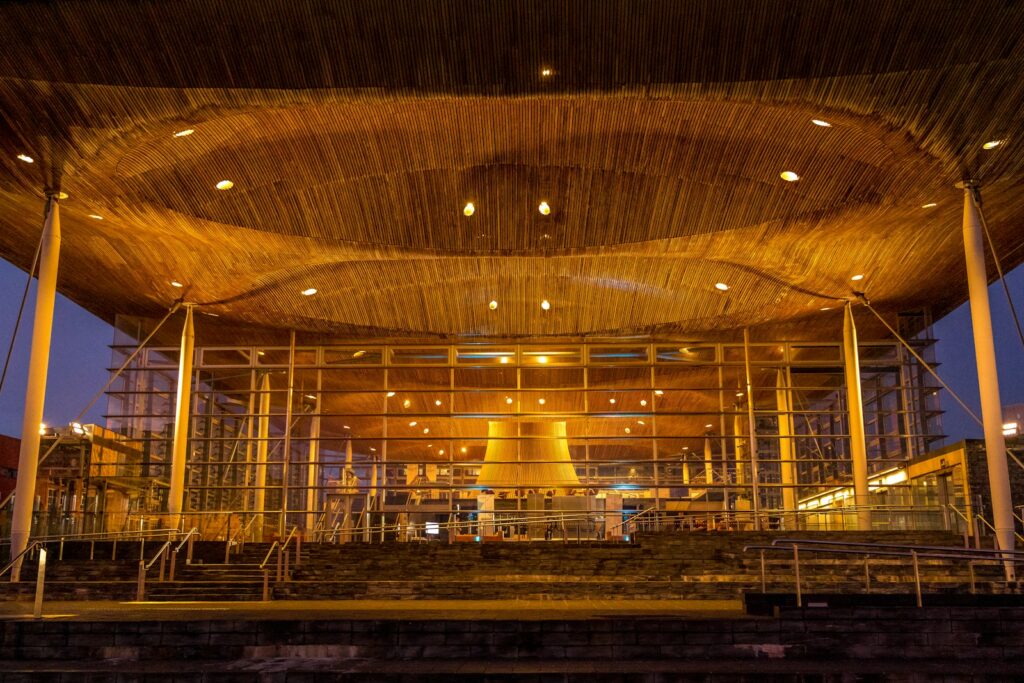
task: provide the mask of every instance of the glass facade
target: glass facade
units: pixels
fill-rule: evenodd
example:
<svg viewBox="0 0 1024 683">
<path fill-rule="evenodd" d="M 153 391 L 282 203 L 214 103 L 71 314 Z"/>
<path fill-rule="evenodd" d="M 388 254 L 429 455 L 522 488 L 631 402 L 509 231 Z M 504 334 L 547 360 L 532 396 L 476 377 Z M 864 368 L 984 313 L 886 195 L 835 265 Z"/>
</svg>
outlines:
<svg viewBox="0 0 1024 683">
<path fill-rule="evenodd" d="M 838 343 L 663 341 L 608 340 L 600 342 L 463 343 L 459 344 L 358 343 L 199 345 L 196 349 L 184 508 L 206 524 L 232 528 L 262 511 L 261 525 L 281 530 L 295 526 L 317 533 L 414 523 L 440 523 L 495 510 L 525 510 L 527 499 L 545 498 L 548 511 L 574 506 L 571 500 L 621 499 L 623 510 L 655 510 L 681 519 L 757 510 L 763 524 L 784 525 L 784 512 L 838 509 L 853 503 L 837 493 L 825 504 L 822 498 L 852 482 L 842 347 Z M 143 349 L 108 390 L 107 429 L 136 451 L 107 482 L 126 488 L 130 510 L 165 512 L 177 382 L 178 348 L 159 346 Z M 888 496 L 901 484 L 890 475 L 941 437 L 938 391 L 923 368 L 895 342 L 862 342 L 860 350 L 869 469 L 873 491 Z M 113 366 L 119 367 L 136 348 L 129 342 L 114 345 Z M 919 353 L 930 354 L 931 341 L 919 341 Z"/>
</svg>

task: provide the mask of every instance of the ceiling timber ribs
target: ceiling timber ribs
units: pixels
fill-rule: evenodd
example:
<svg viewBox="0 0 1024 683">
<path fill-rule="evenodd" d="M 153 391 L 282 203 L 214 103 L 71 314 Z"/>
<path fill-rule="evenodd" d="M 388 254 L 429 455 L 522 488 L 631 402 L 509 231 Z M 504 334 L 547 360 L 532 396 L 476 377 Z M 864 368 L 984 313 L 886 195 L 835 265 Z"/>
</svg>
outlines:
<svg viewBox="0 0 1024 683">
<path fill-rule="evenodd" d="M 241 324 L 340 334 L 467 337 L 715 334 L 749 326 L 763 334 L 836 338 L 841 300 L 860 288 L 887 314 L 928 305 L 939 315 L 967 298 L 959 226 L 962 198 L 953 184 L 966 174 L 981 180 L 992 237 L 1006 268 L 1024 260 L 1024 155 L 1017 141 L 1024 138 L 1024 8 L 1004 3 L 895 3 L 705 2 L 596 3 L 514 2 L 484 8 L 478 2 L 253 2 L 242 13 L 228 3 L 137 3 L 116 0 L 61 7 L 35 1 L 0 7 L 0 110 L 0 256 L 27 269 L 38 237 L 44 188 L 63 190 L 60 291 L 108 320 L 118 313 L 156 315 L 181 295 L 213 314 L 203 325 Z"/>
</svg>

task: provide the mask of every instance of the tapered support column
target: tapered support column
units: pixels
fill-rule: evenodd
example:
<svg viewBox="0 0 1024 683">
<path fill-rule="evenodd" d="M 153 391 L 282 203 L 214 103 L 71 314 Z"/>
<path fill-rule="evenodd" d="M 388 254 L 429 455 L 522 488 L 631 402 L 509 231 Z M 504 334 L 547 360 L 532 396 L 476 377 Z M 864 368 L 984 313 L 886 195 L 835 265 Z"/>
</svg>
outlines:
<svg viewBox="0 0 1024 683">
<path fill-rule="evenodd" d="M 850 435 L 850 443 L 854 480 L 854 498 L 857 511 L 858 529 L 864 531 L 871 530 L 871 512 L 869 508 L 869 501 L 866 445 L 857 335 L 851 303 L 846 303 L 844 315 L 843 340 L 844 360 Z"/>
<path fill-rule="evenodd" d="M 780 367 L 777 371 L 776 384 L 776 400 L 778 416 L 779 449 L 780 459 L 780 481 L 783 487 L 782 492 L 783 508 L 786 513 L 792 513 L 784 515 L 786 530 L 792 530 L 797 528 L 797 511 L 795 450 L 792 436 L 794 431 L 793 426 L 792 405 L 786 371 Z"/>
<path fill-rule="evenodd" d="M 307 513 L 306 530 L 307 538 L 313 539 L 311 535 L 316 529 L 316 517 L 318 510 L 319 479 L 318 474 L 319 456 L 320 417 L 319 412 L 311 418 L 309 450 L 309 459 L 307 467 L 307 484 L 306 507 Z"/>
<path fill-rule="evenodd" d="M 35 305 L 32 341 L 27 378 L 24 415 L 14 502 L 11 532 L 11 558 L 19 555 L 27 546 L 32 523 L 40 445 L 40 427 L 43 415 L 61 238 L 58 200 L 49 196 L 40 249 L 38 281 Z M 12 569 L 11 581 L 20 581 L 21 561 Z"/>
<path fill-rule="evenodd" d="M 1005 440 L 1002 431 L 1002 415 L 988 293 L 988 282 L 985 263 L 980 211 L 975 201 L 973 186 L 965 188 L 963 227 L 970 304 L 986 450 L 989 481 L 991 493 L 993 521 L 1000 550 L 1013 551 L 1015 543 L 1012 504 Z M 1014 570 L 1012 562 L 1006 562 L 1007 577 L 1011 578 Z"/>
<path fill-rule="evenodd" d="M 255 524 L 257 538 L 262 542 L 265 512 L 265 500 L 267 473 L 267 464 L 271 398 L 270 389 L 270 376 L 268 372 L 262 376 L 259 388 L 259 408 L 257 424 L 257 435 L 256 450 L 254 512 L 257 516 Z"/>
<path fill-rule="evenodd" d="M 194 345 L 193 310 L 191 305 L 185 305 L 186 316 L 181 339 L 175 415 L 172 448 L 172 462 L 168 503 L 171 524 L 176 527 L 179 525 L 180 514 L 183 508 L 184 481 L 188 454 L 189 419 L 191 410 L 192 376 Z"/>
</svg>

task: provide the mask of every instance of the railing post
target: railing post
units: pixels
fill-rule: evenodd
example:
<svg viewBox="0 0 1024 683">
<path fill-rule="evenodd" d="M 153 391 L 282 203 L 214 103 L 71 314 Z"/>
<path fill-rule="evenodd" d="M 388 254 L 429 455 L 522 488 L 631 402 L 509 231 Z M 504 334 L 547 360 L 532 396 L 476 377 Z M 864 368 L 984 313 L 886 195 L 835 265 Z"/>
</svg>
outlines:
<svg viewBox="0 0 1024 683">
<path fill-rule="evenodd" d="M 976 592 L 976 579 L 975 575 L 974 562 L 973 560 L 969 560 L 968 564 L 970 585 L 970 592 L 973 596 Z"/>
<path fill-rule="evenodd" d="M 111 560 L 114 561 L 116 560 L 117 548 L 117 537 L 115 536 L 113 540 L 112 547 L 112 553 Z"/>
<path fill-rule="evenodd" d="M 765 552 L 762 548 L 760 551 L 760 563 L 761 585 L 761 592 L 766 594 L 766 565 Z"/>
<path fill-rule="evenodd" d="M 89 558 L 91 562 L 94 558 L 95 540 L 91 541 L 90 542 L 90 554 Z"/>
<path fill-rule="evenodd" d="M 139 564 L 137 582 L 137 586 L 136 601 L 143 601 L 145 594 L 145 561 L 140 558 Z"/>
<path fill-rule="evenodd" d="M 301 564 L 301 555 L 302 539 L 302 535 L 297 535 L 296 540 L 295 567 L 299 567 Z"/>
<path fill-rule="evenodd" d="M 186 564 L 191 565 L 193 557 L 193 545 L 194 535 L 190 530 L 187 543 L 187 547 Z"/>
<path fill-rule="evenodd" d="M 869 591 L 871 586 L 871 581 L 869 567 L 869 556 L 865 556 L 864 568 L 865 580 L 865 591 Z"/>
<path fill-rule="evenodd" d="M 264 568 L 263 573 L 263 601 L 270 601 L 269 573 L 269 569 Z"/>
<path fill-rule="evenodd" d="M 42 606 L 45 583 L 45 577 L 47 554 L 46 548 L 41 548 L 39 554 L 33 615 L 35 619 L 42 619 Z"/>
<path fill-rule="evenodd" d="M 165 545 L 161 548 L 160 555 L 160 560 L 158 582 L 164 582 L 165 572 L 166 556 L 166 552 L 170 547 Z"/>
<path fill-rule="evenodd" d="M 802 599 L 801 584 L 799 562 L 799 550 L 797 545 L 793 543 L 793 555 L 795 579 L 795 586 L 797 607 L 802 607 Z"/>
<path fill-rule="evenodd" d="M 282 563 L 283 549 L 279 544 L 277 551 L 276 564 L 276 581 L 282 581 L 282 571 L 283 567 Z"/>
<path fill-rule="evenodd" d="M 169 581 L 172 582 L 175 580 L 176 558 L 178 553 L 177 549 L 174 549 L 171 555 L 169 573 Z"/>
<path fill-rule="evenodd" d="M 916 602 L 917 607 L 922 607 L 922 596 L 920 579 L 919 562 L 916 550 L 911 550 L 911 554 L 913 563 L 914 575 L 915 582 Z"/>
<path fill-rule="evenodd" d="M 60 541 L 59 550 L 59 555 L 58 559 L 61 561 L 63 560 L 64 538 L 65 537 L 61 537 Z"/>
</svg>

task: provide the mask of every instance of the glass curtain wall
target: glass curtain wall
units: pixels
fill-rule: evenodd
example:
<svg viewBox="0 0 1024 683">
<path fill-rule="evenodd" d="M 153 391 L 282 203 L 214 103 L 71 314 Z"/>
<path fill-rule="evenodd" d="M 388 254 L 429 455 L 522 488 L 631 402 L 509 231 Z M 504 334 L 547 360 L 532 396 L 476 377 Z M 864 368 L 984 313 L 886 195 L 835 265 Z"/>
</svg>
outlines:
<svg viewBox="0 0 1024 683">
<path fill-rule="evenodd" d="M 652 508 L 659 525 L 799 528 L 842 528 L 851 522 L 839 511 L 852 504 L 849 430 L 840 344 L 667 342 L 609 343 L 348 344 L 308 346 L 203 346 L 196 350 L 184 510 L 211 536 L 241 532 L 263 535 L 298 527 L 310 535 L 364 539 L 377 535 L 422 536 L 453 520 L 488 520 L 487 529 L 466 525 L 469 533 L 493 532 L 491 511 L 596 509 L 591 501 L 603 499 L 627 515 Z M 902 464 L 941 438 L 938 393 L 921 367 L 894 342 L 863 342 L 860 349 L 872 504 L 909 507 L 913 501 L 899 476 Z M 111 480 L 146 480 L 146 494 L 129 503 L 137 515 L 165 511 L 178 362 L 176 348 L 147 348 L 109 390 L 107 429 L 145 452 L 145 460 L 127 461 Z M 114 346 L 115 367 L 135 348 Z M 890 527 L 911 523 L 878 516 L 875 523 Z M 746 361 L 750 360 L 752 396 L 747 392 Z"/>
</svg>

